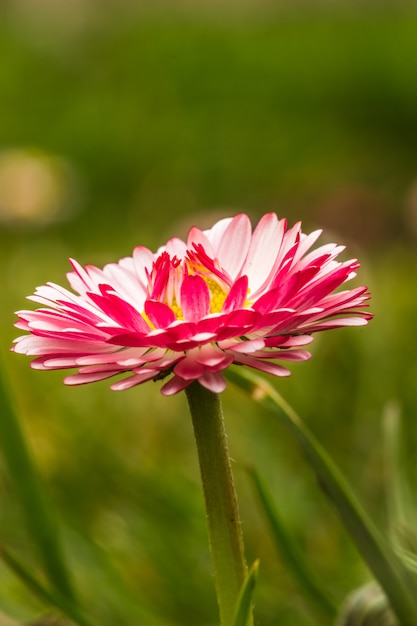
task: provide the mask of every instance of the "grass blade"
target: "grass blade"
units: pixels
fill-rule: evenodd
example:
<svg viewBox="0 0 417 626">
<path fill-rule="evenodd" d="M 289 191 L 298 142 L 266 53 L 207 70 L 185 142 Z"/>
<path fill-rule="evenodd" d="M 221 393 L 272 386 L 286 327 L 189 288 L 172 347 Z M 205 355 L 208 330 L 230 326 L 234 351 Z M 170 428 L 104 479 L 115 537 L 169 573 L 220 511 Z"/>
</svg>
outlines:
<svg viewBox="0 0 417 626">
<path fill-rule="evenodd" d="M 402 470 L 404 466 L 401 453 L 400 436 L 400 425 L 401 420 L 400 407 L 394 402 L 390 402 L 385 407 L 382 418 L 385 449 L 385 455 L 384 459 L 386 468 L 385 477 L 387 507 L 391 540 L 398 553 L 405 552 L 417 554 L 416 514 L 413 496 L 410 491 L 405 474 Z"/>
<path fill-rule="evenodd" d="M 247 626 L 250 622 L 252 616 L 253 604 L 253 595 L 256 585 L 259 567 L 259 561 L 255 561 L 250 569 L 240 592 L 234 615 L 233 626 Z"/>
<path fill-rule="evenodd" d="M 274 504 L 270 494 L 258 473 L 254 468 L 249 468 L 248 472 L 251 479 L 265 516 L 270 526 L 275 543 L 284 563 L 296 581 L 303 595 L 315 609 L 319 617 L 333 622 L 337 615 L 337 609 L 327 594 L 320 586 L 304 559 L 300 550 L 287 531 Z"/>
<path fill-rule="evenodd" d="M 62 613 L 80 626 L 92 626 L 81 613 L 77 606 L 72 603 L 68 598 L 62 596 L 55 591 L 48 591 L 27 568 L 25 565 L 7 550 L 4 548 L 0 548 L 0 557 L 5 563 L 24 584 L 31 591 L 46 605 L 57 608 Z"/>
<path fill-rule="evenodd" d="M 259 376 L 243 368 L 239 370 L 228 368 L 227 377 L 239 387 L 245 391 L 262 406 L 275 415 L 285 424 L 300 446 L 317 475 L 320 485 L 337 511 L 341 520 L 368 566 L 384 590 L 402 626 L 412 626 L 417 624 L 417 580 L 410 574 L 397 556 L 380 534 L 355 496 L 344 477 L 319 443 L 293 410 L 270 384 Z"/>
<path fill-rule="evenodd" d="M 33 461 L 4 382 L 0 375 L 0 444 L 22 508 L 25 514 L 27 529 L 39 552 L 45 574 L 53 588 L 62 595 L 74 600 L 75 596 L 71 582 L 69 572 L 59 538 L 56 522 L 42 482 Z"/>
</svg>

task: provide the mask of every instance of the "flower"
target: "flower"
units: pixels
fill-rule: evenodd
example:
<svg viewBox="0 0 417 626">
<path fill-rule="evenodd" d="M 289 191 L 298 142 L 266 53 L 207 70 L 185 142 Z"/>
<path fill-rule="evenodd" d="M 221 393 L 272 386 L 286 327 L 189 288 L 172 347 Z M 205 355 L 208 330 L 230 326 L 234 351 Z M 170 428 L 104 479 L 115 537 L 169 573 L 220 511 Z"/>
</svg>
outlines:
<svg viewBox="0 0 417 626">
<path fill-rule="evenodd" d="M 277 376 L 285 376 L 291 373 L 277 361 L 304 361 L 312 355 L 302 348 L 312 341 L 311 333 L 339 327 L 365 325 L 372 315 L 361 310 L 370 296 L 365 286 L 333 293 L 342 284 L 354 277 L 359 264 L 355 259 L 341 262 L 335 260 L 345 247 L 330 243 L 309 252 L 322 231 L 316 231 L 308 235 L 302 233 L 300 222 L 288 229 L 286 221 L 271 213 L 263 216 L 253 232 L 249 218 L 244 214 L 221 220 L 208 230 L 191 229 L 186 242 L 174 237 L 155 254 L 145 247 L 136 247 L 132 255 L 101 269 L 91 265 L 83 267 L 71 259 L 73 271 L 66 275 L 73 292 L 52 283 L 39 287 L 29 299 L 46 306 L 33 311 L 19 311 L 17 327 L 30 333 L 15 340 L 14 351 L 36 357 L 31 364 L 36 370 L 78 368 L 78 372 L 63 380 L 70 386 L 97 381 L 125 373 L 130 375 L 112 384 L 112 390 L 123 390 L 152 379 L 156 380 L 174 374 L 160 389 L 165 396 L 175 394 L 195 381 L 214 392 L 223 392 L 226 384 L 221 372 L 233 363 L 252 367 Z"/>
</svg>

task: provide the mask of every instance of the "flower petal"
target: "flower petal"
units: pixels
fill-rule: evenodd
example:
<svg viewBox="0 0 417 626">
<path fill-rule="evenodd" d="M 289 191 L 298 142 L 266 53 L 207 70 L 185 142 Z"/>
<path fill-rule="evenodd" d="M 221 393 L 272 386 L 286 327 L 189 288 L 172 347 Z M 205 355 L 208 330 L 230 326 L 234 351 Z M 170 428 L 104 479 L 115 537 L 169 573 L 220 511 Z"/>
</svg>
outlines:
<svg viewBox="0 0 417 626">
<path fill-rule="evenodd" d="M 219 373 L 215 373 L 205 372 L 203 376 L 199 378 L 199 383 L 203 386 L 210 391 L 214 393 L 219 393 L 223 392 L 226 387 L 226 382 L 223 376 Z"/>
<path fill-rule="evenodd" d="M 163 303 L 155 300 L 147 300 L 145 303 L 145 310 L 146 314 L 153 325 L 157 328 L 165 328 L 177 320 L 174 313 L 170 307 Z"/>
<path fill-rule="evenodd" d="M 178 376 L 174 376 L 166 383 L 165 383 L 161 389 L 161 393 L 166 396 L 174 395 L 184 389 L 188 386 L 194 381 L 188 380 L 183 379 Z"/>
<path fill-rule="evenodd" d="M 232 286 L 224 302 L 222 311 L 227 312 L 237 309 L 243 308 L 246 299 L 248 294 L 248 279 L 246 275 L 239 278 Z"/>
<path fill-rule="evenodd" d="M 236 278 L 242 267 L 245 262 L 251 239 L 251 224 L 247 215 L 242 214 L 234 217 L 227 227 L 222 236 L 217 252 L 217 257 L 221 266 L 232 278 Z"/>
<path fill-rule="evenodd" d="M 249 285 L 252 296 L 257 295 L 269 282 L 271 277 L 271 273 L 275 267 L 278 254 L 284 235 L 286 224 L 286 220 L 279 221 L 275 213 L 270 213 L 262 217 L 254 231 L 245 263 L 242 268 L 241 274 L 247 274 L 249 279 Z"/>
<path fill-rule="evenodd" d="M 202 277 L 197 275 L 191 275 L 184 278 L 181 287 L 181 306 L 185 320 L 193 322 L 197 322 L 208 314 L 210 310 L 210 297 L 209 290 L 206 283 Z"/>
<path fill-rule="evenodd" d="M 193 380 L 198 378 L 204 374 L 204 368 L 202 364 L 197 362 L 194 358 L 186 357 L 175 365 L 174 369 L 174 373 L 182 378 L 186 380 Z"/>
</svg>

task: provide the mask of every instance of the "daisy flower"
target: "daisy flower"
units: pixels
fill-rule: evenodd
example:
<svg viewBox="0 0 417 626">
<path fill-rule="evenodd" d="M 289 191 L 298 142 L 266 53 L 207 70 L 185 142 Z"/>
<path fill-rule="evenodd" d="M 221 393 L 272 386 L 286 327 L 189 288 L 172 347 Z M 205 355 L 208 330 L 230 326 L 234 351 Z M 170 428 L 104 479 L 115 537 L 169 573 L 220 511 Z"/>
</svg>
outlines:
<svg viewBox="0 0 417 626">
<path fill-rule="evenodd" d="M 303 234 L 300 222 L 288 229 L 286 221 L 271 213 L 263 216 L 253 231 L 249 217 L 244 214 L 221 220 L 208 230 L 191 229 L 186 240 L 171 239 L 155 253 L 144 247 L 136 247 L 132 255 L 100 268 L 71 261 L 73 271 L 66 274 L 71 290 L 52 283 L 39 287 L 29 299 L 41 305 L 39 309 L 19 311 L 16 327 L 29 333 L 16 339 L 13 348 L 15 352 L 35 357 L 31 364 L 33 368 L 45 370 L 76 368 L 77 372 L 64 379 L 66 384 L 75 385 L 97 381 L 121 374 L 128 374 L 111 385 L 113 390 L 123 390 L 150 380 L 167 379 L 161 390 L 164 395 L 173 395 L 196 381 L 214 393 L 222 392 L 226 385 L 222 372 L 232 364 L 245 365 L 276 376 L 287 376 L 290 372 L 281 364 L 286 361 L 303 361 L 311 356 L 303 347 L 312 342 L 312 333 L 340 327 L 365 325 L 372 315 L 362 310 L 370 296 L 365 286 L 344 290 L 337 289 L 354 277 L 359 265 L 358 260 L 337 261 L 345 247 L 330 243 L 311 250 L 322 231 Z"/>
</svg>

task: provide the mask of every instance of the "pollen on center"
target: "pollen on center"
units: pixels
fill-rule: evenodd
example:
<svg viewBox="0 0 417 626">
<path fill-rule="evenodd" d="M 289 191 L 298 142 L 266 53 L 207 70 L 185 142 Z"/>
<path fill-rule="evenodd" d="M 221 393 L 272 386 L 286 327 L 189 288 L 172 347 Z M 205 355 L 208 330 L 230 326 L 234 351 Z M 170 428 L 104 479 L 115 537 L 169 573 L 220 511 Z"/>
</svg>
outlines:
<svg viewBox="0 0 417 626">
<path fill-rule="evenodd" d="M 218 283 L 212 279 L 205 279 L 210 292 L 210 313 L 217 313 L 222 311 L 223 305 L 227 295 L 226 293 Z"/>
<path fill-rule="evenodd" d="M 174 300 L 170 306 L 171 309 L 178 320 L 184 320 L 182 308 L 179 306 L 174 297 Z"/>
</svg>

